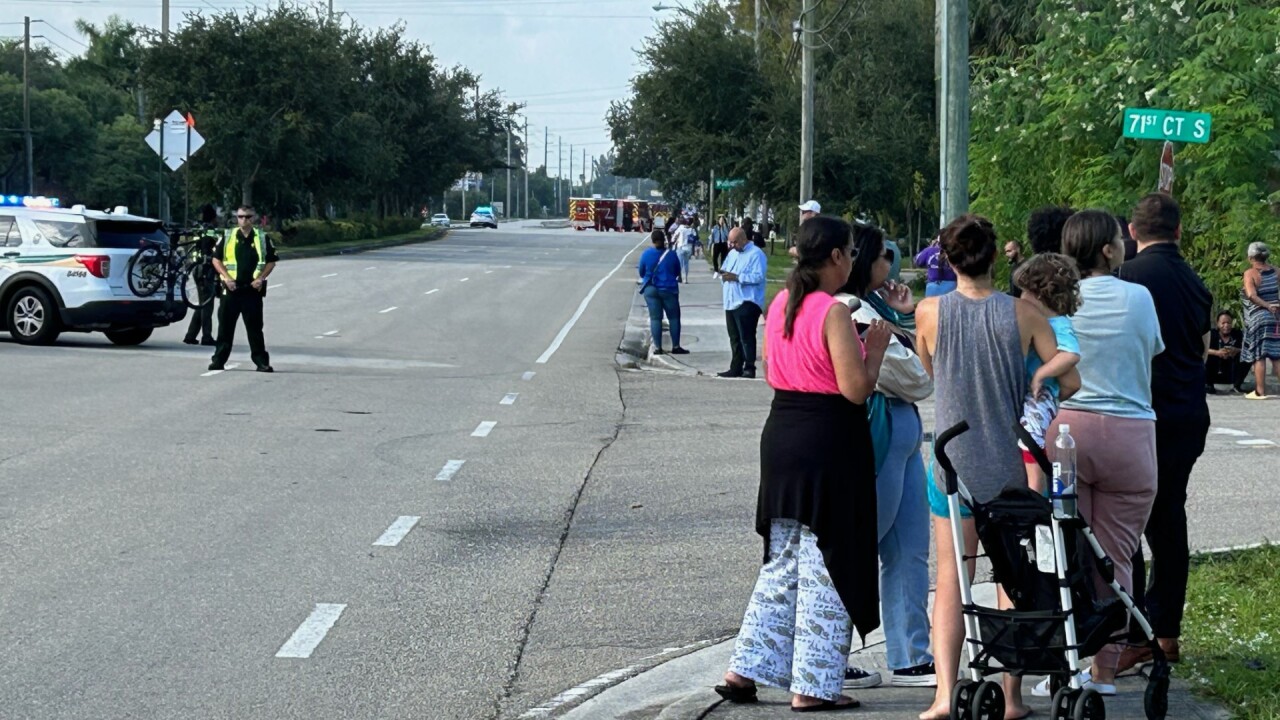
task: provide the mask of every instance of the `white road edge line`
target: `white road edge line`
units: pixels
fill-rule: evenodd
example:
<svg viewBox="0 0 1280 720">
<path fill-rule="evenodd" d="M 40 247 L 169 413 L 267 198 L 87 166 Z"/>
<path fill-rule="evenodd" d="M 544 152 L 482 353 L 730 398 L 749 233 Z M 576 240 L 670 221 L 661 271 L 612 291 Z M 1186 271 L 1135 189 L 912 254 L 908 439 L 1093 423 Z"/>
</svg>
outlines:
<svg viewBox="0 0 1280 720">
<path fill-rule="evenodd" d="M 522 380 L 527 381 L 531 381 L 535 376 L 537 372 L 531 371 L 526 371 L 522 376 Z"/>
<path fill-rule="evenodd" d="M 507 393 L 500 402 L 500 405 L 514 405 L 520 393 Z"/>
<path fill-rule="evenodd" d="M 379 314 L 383 314 L 391 312 L 399 308 L 397 307 L 399 306 L 392 306 L 380 311 L 379 310 Z"/>
<path fill-rule="evenodd" d="M 374 546 L 391 547 L 397 546 L 401 541 L 420 520 L 420 516 L 400 516 L 397 520 L 393 522 L 373 544 Z"/>
<path fill-rule="evenodd" d="M 1251 438 L 1253 439 L 1239 440 L 1235 444 L 1243 446 L 1274 446 L 1277 444 L 1270 440 L 1258 438 Z"/>
<path fill-rule="evenodd" d="M 562 328 L 546 351 L 536 360 L 536 364 L 546 364 L 559 348 L 569 333 L 585 311 L 590 302 L 598 291 L 623 265 L 635 250 L 639 249 L 647 241 L 641 241 L 625 255 L 613 269 L 595 284 L 580 304 L 575 312 Z"/>
<path fill-rule="evenodd" d="M 339 273 L 332 273 L 328 274 L 322 275 L 322 279 L 325 278 L 329 278 L 338 276 Z"/>
<path fill-rule="evenodd" d="M 224 370 L 215 370 L 206 372 L 201 375 L 201 377 L 209 377 L 218 375 L 228 370 L 232 370 L 237 368 L 241 365 L 238 363 L 232 363 L 226 365 Z"/>
<path fill-rule="evenodd" d="M 439 292 L 439 288 L 437 288 L 425 292 L 424 295 L 430 295 Z"/>
<path fill-rule="evenodd" d="M 462 468 L 466 461 L 464 460 L 448 460 L 435 479 L 438 482 L 449 482 L 457 472 Z"/>
<path fill-rule="evenodd" d="M 308 658 L 337 621 L 347 606 L 343 604 L 317 603 L 313 611 L 284 644 L 276 654 L 276 658 Z"/>
<path fill-rule="evenodd" d="M 476 428 L 471 435 L 473 437 L 487 437 L 497 424 L 497 421 L 483 421 Z"/>
</svg>

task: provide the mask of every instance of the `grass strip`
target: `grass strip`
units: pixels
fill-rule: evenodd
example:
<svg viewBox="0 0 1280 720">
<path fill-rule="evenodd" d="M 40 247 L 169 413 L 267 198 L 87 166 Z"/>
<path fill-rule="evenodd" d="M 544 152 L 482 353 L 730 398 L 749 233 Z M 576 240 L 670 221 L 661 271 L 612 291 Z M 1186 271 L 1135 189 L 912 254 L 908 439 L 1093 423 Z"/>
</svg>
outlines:
<svg viewBox="0 0 1280 720">
<path fill-rule="evenodd" d="M 1224 702 L 1237 720 L 1273 720 L 1280 717 L 1280 544 L 1193 559 L 1183 626 L 1182 649 L 1183 666 L 1178 674 L 1186 674 L 1200 694 Z"/>
<path fill-rule="evenodd" d="M 345 241 L 296 247 L 289 247 L 283 244 L 277 250 L 282 259 L 295 259 L 360 252 L 402 245 L 433 241 L 443 238 L 449 231 L 439 227 L 430 227 L 408 233 L 383 237 L 352 241 Z"/>
</svg>

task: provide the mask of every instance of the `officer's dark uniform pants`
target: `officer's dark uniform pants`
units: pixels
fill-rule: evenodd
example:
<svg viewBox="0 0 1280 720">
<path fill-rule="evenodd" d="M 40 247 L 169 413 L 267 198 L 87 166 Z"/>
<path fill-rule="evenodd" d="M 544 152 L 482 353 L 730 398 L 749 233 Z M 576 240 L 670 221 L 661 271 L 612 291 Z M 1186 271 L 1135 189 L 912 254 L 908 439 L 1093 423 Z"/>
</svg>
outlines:
<svg viewBox="0 0 1280 720">
<path fill-rule="evenodd" d="M 214 364 L 224 365 L 231 355 L 237 321 L 242 318 L 250 347 L 252 360 L 256 366 L 260 367 L 269 365 L 269 355 L 265 347 L 263 331 L 263 295 L 250 287 L 245 287 L 223 294 L 219 309 L 219 325 L 215 351 L 212 360 Z"/>
<path fill-rule="evenodd" d="M 201 305 L 193 311 L 186 334 L 186 340 L 195 341 L 198 333 L 201 341 L 207 343 L 213 343 L 212 323 L 214 310 L 213 296 L 216 292 L 216 282 L 202 282 L 197 283 L 197 298 Z"/>
</svg>

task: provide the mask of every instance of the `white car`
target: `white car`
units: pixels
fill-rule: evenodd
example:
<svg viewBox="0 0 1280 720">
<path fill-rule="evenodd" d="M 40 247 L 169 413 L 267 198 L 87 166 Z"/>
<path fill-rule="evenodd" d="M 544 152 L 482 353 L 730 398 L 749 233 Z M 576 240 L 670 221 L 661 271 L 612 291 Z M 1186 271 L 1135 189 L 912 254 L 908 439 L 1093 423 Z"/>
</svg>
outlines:
<svg viewBox="0 0 1280 720">
<path fill-rule="evenodd" d="M 447 214 L 442 213 L 438 213 L 432 216 L 429 224 L 432 226 L 438 226 L 447 228 L 451 228 L 451 222 Z"/>
<path fill-rule="evenodd" d="M 470 219 L 470 227 L 485 227 L 497 229 L 498 225 L 492 213 L 477 211 L 471 214 Z"/>
<path fill-rule="evenodd" d="M 0 195 L 0 312 L 0 329 L 22 344 L 51 344 L 63 331 L 84 332 L 102 331 L 115 345 L 137 345 L 148 339 L 154 329 L 182 320 L 187 306 L 178 298 L 166 302 L 164 292 L 148 298 L 137 297 L 127 286 L 127 265 L 144 238 L 168 244 L 161 221 L 129 214 L 125 207 L 106 213 L 82 208 L 60 209 L 50 199 Z"/>
</svg>

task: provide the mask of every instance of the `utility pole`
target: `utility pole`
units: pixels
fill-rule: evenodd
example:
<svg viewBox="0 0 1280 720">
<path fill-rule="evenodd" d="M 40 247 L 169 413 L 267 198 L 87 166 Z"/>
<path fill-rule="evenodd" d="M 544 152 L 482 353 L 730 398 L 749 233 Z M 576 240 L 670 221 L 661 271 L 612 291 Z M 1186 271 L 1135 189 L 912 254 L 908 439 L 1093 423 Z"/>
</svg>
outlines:
<svg viewBox="0 0 1280 720">
<path fill-rule="evenodd" d="M 332 21 L 334 14 L 333 0 L 329 0 L 328 5 L 328 13 L 330 21 Z"/>
<path fill-rule="evenodd" d="M 528 120 L 526 116 L 524 129 L 525 143 L 523 161 L 525 179 L 524 187 L 525 203 L 524 207 L 526 220 L 531 218 L 530 206 L 531 207 L 529 192 L 529 179 L 528 156 L 529 151 L 528 128 Z"/>
<path fill-rule="evenodd" d="M 569 198 L 574 196 L 573 180 L 574 178 L 573 171 L 573 164 L 572 162 L 574 158 L 573 145 L 570 143 L 569 162 Z"/>
<path fill-rule="evenodd" d="M 588 170 L 586 164 L 586 151 L 583 147 L 582 156 L 582 165 L 583 187 L 583 194 L 590 197 L 590 193 L 587 189 L 586 182 L 587 172 Z"/>
<path fill-rule="evenodd" d="M 30 19 L 28 15 L 24 20 L 23 78 L 23 125 L 26 165 L 27 194 L 34 195 L 33 142 L 30 121 L 30 82 L 29 71 L 31 44 Z"/>
<path fill-rule="evenodd" d="M 801 21 L 802 65 L 802 119 L 801 142 L 800 195 L 799 203 L 803 203 L 812 197 L 813 193 L 814 99 L 815 66 L 812 47 L 816 41 L 814 30 L 815 22 L 816 0 L 804 0 Z"/>
<path fill-rule="evenodd" d="M 764 0 L 755 0 L 754 9 L 754 48 L 757 62 L 758 64 L 761 56 L 762 7 L 762 4 Z"/>
<path fill-rule="evenodd" d="M 564 207 L 562 194 L 563 148 L 563 138 L 559 136 L 558 164 L 556 188 L 556 200 L 559 207 Z"/>
<path fill-rule="evenodd" d="M 969 13 L 967 0 L 938 0 L 939 14 L 940 96 L 939 119 L 941 226 L 968 212 L 969 202 L 968 175 L 968 144 L 970 131 L 969 84 Z"/>
<path fill-rule="evenodd" d="M 709 207 L 707 219 L 708 222 L 714 224 L 715 220 L 715 170 L 713 169 L 710 174 L 709 195 Z"/>
<path fill-rule="evenodd" d="M 511 119 L 508 115 L 506 119 L 507 141 L 506 178 L 504 215 L 509 218 L 514 216 L 513 210 L 511 192 Z"/>
<path fill-rule="evenodd" d="M 169 37 L 170 0 L 162 0 L 162 40 L 166 43 Z"/>
</svg>

